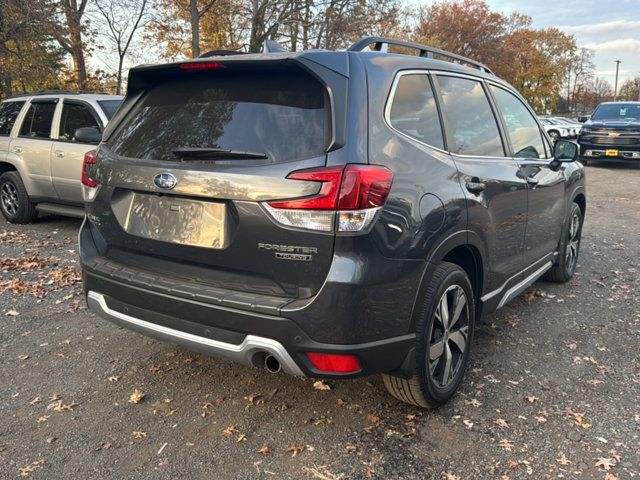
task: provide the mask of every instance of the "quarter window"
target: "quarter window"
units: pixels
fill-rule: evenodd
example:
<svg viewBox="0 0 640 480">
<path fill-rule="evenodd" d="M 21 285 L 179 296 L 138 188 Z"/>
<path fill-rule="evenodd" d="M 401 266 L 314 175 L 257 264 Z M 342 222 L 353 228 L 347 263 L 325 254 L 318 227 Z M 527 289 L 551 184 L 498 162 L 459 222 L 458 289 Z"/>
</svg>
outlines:
<svg viewBox="0 0 640 480">
<path fill-rule="evenodd" d="M 51 132 L 52 122 L 56 106 L 56 102 L 32 102 L 22 124 L 20 131 L 20 136 L 38 138 L 50 138 Z"/>
<path fill-rule="evenodd" d="M 443 135 L 433 90 L 428 76 L 424 74 L 406 74 L 399 78 L 393 98 L 389 116 L 390 124 L 399 131 L 426 144 L 443 149 L 444 147 Z"/>
<path fill-rule="evenodd" d="M 59 136 L 61 140 L 71 141 L 75 142 L 75 131 L 80 128 L 90 127 L 95 128 L 100 130 L 101 128 L 93 113 L 88 106 L 72 103 L 64 103 L 62 113 Z"/>
<path fill-rule="evenodd" d="M 25 102 L 21 101 L 22 102 L 7 102 L 0 105 L 0 136 L 9 136 L 17 117 L 19 114 Z"/>
<path fill-rule="evenodd" d="M 515 157 L 532 159 L 547 158 L 547 154 L 544 146 L 542 133 L 534 117 L 521 101 L 514 95 L 501 88 L 490 85 L 491 90 L 505 123 L 510 140 L 513 147 Z"/>
<path fill-rule="evenodd" d="M 463 155 L 476 156 L 503 157 L 505 154 L 497 123 L 482 85 L 479 81 L 458 77 L 438 76 L 438 82 L 443 102 L 443 108 L 447 121 L 446 127 L 454 144 L 448 147 L 452 153 Z"/>
</svg>

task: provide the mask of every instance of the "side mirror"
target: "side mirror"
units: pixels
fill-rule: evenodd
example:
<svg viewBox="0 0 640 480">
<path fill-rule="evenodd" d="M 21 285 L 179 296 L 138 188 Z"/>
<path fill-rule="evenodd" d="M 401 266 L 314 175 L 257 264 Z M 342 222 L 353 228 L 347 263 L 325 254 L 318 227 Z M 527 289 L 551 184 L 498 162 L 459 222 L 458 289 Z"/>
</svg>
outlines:
<svg viewBox="0 0 640 480">
<path fill-rule="evenodd" d="M 554 149 L 554 158 L 553 162 L 557 163 L 576 162 L 579 158 L 579 148 L 578 144 L 570 141 L 560 139 L 555 142 Z"/>
<path fill-rule="evenodd" d="M 99 144 L 102 138 L 102 134 L 99 129 L 92 127 L 84 127 L 76 130 L 74 134 L 76 141 L 80 143 L 91 144 Z"/>
</svg>

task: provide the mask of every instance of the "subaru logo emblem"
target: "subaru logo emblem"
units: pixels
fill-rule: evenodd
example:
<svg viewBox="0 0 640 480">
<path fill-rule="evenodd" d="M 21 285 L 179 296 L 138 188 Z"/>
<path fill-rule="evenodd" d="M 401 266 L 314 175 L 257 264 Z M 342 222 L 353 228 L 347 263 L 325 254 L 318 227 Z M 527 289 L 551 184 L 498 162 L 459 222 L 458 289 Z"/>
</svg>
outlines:
<svg viewBox="0 0 640 480">
<path fill-rule="evenodd" d="M 154 184 L 159 188 L 164 189 L 168 189 L 166 190 L 173 189 L 177 185 L 178 181 L 174 175 L 170 173 L 162 173 L 155 176 L 154 180 Z"/>
</svg>

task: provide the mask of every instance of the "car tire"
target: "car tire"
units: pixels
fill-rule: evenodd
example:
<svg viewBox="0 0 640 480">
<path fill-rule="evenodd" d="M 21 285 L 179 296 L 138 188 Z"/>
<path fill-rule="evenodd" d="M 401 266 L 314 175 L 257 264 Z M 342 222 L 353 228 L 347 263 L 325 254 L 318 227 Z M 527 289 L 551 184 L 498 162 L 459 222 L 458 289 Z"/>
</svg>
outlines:
<svg viewBox="0 0 640 480">
<path fill-rule="evenodd" d="M 3 173 L 0 177 L 0 210 L 7 221 L 18 224 L 23 224 L 32 222 L 37 216 L 35 205 L 30 199 L 18 172 L 12 171 Z"/>
<path fill-rule="evenodd" d="M 564 283 L 570 280 L 574 275 L 577 264 L 581 240 L 581 235 L 583 224 L 583 214 L 581 208 L 577 203 L 573 203 L 571 207 L 567 221 L 564 227 L 558 251 L 558 257 L 552 268 L 545 274 L 544 279 L 559 283 Z"/>
<path fill-rule="evenodd" d="M 414 370 L 410 379 L 383 373 L 384 384 L 390 394 L 403 402 L 425 408 L 432 408 L 442 405 L 451 399 L 460 385 L 468 363 L 475 320 L 475 305 L 471 283 L 466 273 L 460 266 L 444 261 L 438 266 L 429 282 L 418 311 L 416 327 L 416 340 Z"/>
</svg>

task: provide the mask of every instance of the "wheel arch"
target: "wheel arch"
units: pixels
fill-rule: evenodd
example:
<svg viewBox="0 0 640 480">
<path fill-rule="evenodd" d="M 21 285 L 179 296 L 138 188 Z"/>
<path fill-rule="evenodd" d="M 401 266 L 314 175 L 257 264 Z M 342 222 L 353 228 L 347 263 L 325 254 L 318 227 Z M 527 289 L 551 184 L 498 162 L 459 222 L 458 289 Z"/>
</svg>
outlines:
<svg viewBox="0 0 640 480">
<path fill-rule="evenodd" d="M 0 161 L 0 175 L 10 171 L 18 171 L 18 169 L 12 164 L 8 162 L 4 161 Z"/>
</svg>

